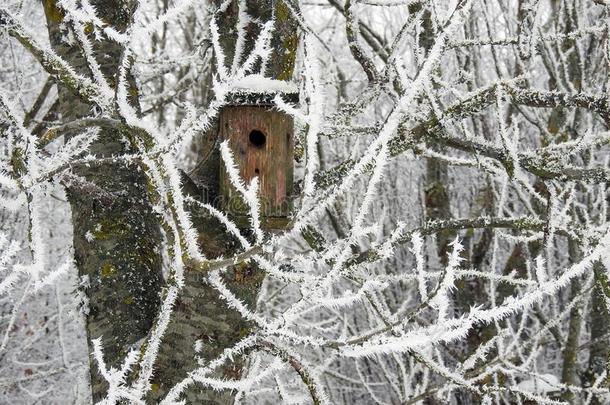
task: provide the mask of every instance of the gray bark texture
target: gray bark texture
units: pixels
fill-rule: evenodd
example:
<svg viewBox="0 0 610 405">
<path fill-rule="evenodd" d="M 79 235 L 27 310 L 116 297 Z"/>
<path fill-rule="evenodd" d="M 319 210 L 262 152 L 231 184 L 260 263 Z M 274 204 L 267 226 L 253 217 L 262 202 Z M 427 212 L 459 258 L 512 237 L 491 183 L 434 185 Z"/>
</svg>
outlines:
<svg viewBox="0 0 610 405">
<path fill-rule="evenodd" d="M 74 167 L 67 189 L 72 215 L 75 258 L 83 289 L 87 297 L 86 322 L 88 342 L 92 353 L 92 339 L 102 338 L 106 365 L 118 367 L 130 348 L 146 337 L 153 323 L 160 304 L 159 294 L 162 286 L 161 259 L 161 234 L 157 219 L 152 211 L 147 194 L 147 180 L 143 171 L 135 163 L 107 162 L 101 164 Z M 43 0 L 51 45 L 56 52 L 82 74 L 89 74 L 79 47 L 65 43 L 64 37 L 70 25 L 63 21 L 64 13 L 55 0 Z M 99 158 L 131 153 L 122 139 L 130 139 L 130 133 L 101 127 L 98 140 L 91 147 L 91 154 Z M 96 0 L 92 2 L 105 21 L 123 31 L 130 24 L 135 2 Z M 87 103 L 64 87 L 59 86 L 58 118 L 65 122 L 91 114 L 95 106 Z M 108 40 L 96 41 L 94 51 L 103 72 L 110 83 L 116 82 L 115 77 L 121 57 L 121 49 L 119 45 Z M 108 387 L 92 357 L 89 358 L 93 402 L 102 400 Z M 137 107 L 137 89 L 132 82 L 133 105 Z"/>
<path fill-rule="evenodd" d="M 590 304 L 590 341 L 588 363 L 588 367 L 585 373 L 586 385 L 591 386 L 595 383 L 596 379 L 605 372 L 610 371 L 610 324 L 608 320 L 610 312 L 610 308 L 608 308 L 607 301 L 610 294 L 610 289 L 606 275 L 606 270 L 604 266 L 601 262 L 596 262 L 593 268 L 595 279 L 595 284 L 592 293 Z M 594 395 L 591 404 L 598 405 L 603 403 L 601 399 Z M 602 386 L 607 385 L 608 381 L 608 376 L 606 380 L 602 382 Z"/>
</svg>

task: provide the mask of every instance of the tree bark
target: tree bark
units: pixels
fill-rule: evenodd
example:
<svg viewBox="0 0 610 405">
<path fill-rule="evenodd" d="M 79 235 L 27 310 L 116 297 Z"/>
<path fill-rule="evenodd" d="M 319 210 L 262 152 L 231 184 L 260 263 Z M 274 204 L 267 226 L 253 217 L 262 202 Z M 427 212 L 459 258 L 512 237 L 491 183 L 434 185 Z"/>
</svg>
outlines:
<svg viewBox="0 0 610 405">
<path fill-rule="evenodd" d="M 91 354 L 93 339 L 102 338 L 105 360 L 108 366 L 118 367 L 129 350 L 147 336 L 159 309 L 159 294 L 162 284 L 161 232 L 147 196 L 147 180 L 145 174 L 135 163 L 116 162 L 74 167 L 73 173 L 79 180 L 66 188 L 72 212 L 74 249 L 77 268 L 87 300 L 85 304 L 87 336 Z M 43 0 L 51 47 L 81 74 L 89 75 L 85 60 L 78 47 L 64 42 L 70 24 L 64 21 L 64 13 L 55 0 Z M 136 2 L 111 0 L 91 0 L 104 22 L 124 31 L 130 23 Z M 98 139 L 92 144 L 90 153 L 100 159 L 132 152 L 122 139 L 129 139 L 130 133 L 100 127 Z M 121 45 L 106 39 L 93 42 L 95 54 L 102 71 L 110 84 L 115 83 L 121 54 Z M 59 115 L 64 122 L 89 115 L 95 106 L 81 100 L 68 90 L 59 86 Z M 90 357 L 90 372 L 93 401 L 97 402 L 105 396 L 107 384 L 101 376 L 94 360 Z M 79 186 L 82 182 L 94 184 L 101 194 L 83 193 Z M 137 106 L 137 88 L 131 79 L 132 104 Z"/>
<path fill-rule="evenodd" d="M 603 373 L 610 371 L 610 326 L 608 319 L 610 312 L 610 308 L 608 308 L 607 301 L 610 296 L 610 290 L 604 265 L 600 262 L 596 262 L 593 267 L 595 283 L 592 293 L 590 305 L 590 338 L 588 366 L 585 376 L 586 386 L 592 386 Z M 603 403 L 603 398 L 599 398 L 595 395 L 590 403 L 596 405 Z M 599 386 L 604 387 L 608 385 L 608 375 L 606 378 Z"/>
<path fill-rule="evenodd" d="M 166 395 L 168 390 L 187 376 L 188 372 L 197 368 L 200 363 L 205 364 L 214 359 L 225 349 L 231 347 L 252 330 L 253 325 L 244 319 L 239 312 L 231 309 L 201 274 L 186 271 L 186 285 L 181 291 L 164 341 L 172 344 L 162 344 L 157 360 L 156 372 L 152 381 L 153 389 L 148 398 L 149 402 L 155 403 Z M 274 34 L 271 42 L 272 55 L 266 69 L 256 68 L 264 76 L 280 80 L 288 80 L 292 77 L 298 40 L 296 23 L 284 1 L 246 1 L 247 13 L 262 24 L 275 16 Z M 192 211 L 193 221 L 199 232 L 199 244 L 206 257 L 211 258 L 222 256 L 227 257 L 236 252 L 239 246 L 233 238 L 227 235 L 225 227 L 205 212 Z M 220 157 L 218 151 L 219 130 L 216 128 L 206 133 L 203 142 L 209 149 L 201 154 L 207 158 L 192 175 L 206 192 L 195 191 L 194 198 L 201 198 L 214 205 L 218 202 L 219 190 Z M 256 300 L 264 275 L 253 263 L 249 265 L 229 268 L 222 276 L 225 285 L 243 302 L 251 309 L 255 309 Z M 235 27 L 238 17 L 238 1 L 234 1 L 217 17 L 221 44 L 224 50 L 228 70 L 232 64 L 237 34 Z M 182 397 L 187 403 L 228 405 L 234 402 L 236 393 L 229 391 L 218 392 L 199 385 L 193 385 L 186 389 Z M 246 362 L 244 358 L 239 358 L 217 370 L 212 376 L 227 379 L 236 379 L 240 377 Z M 259 27 L 252 23 L 246 27 L 247 39 L 243 55 L 248 56 L 259 33 Z M 201 341 L 201 351 L 196 351 L 196 340 Z"/>
</svg>

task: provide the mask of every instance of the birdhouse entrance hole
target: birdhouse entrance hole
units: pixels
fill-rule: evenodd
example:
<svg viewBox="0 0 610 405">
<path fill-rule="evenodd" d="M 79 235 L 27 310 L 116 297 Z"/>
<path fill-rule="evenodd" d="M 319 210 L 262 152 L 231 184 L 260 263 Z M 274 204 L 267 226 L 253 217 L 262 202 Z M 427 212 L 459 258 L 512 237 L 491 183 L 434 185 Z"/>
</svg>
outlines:
<svg viewBox="0 0 610 405">
<path fill-rule="evenodd" d="M 249 140 L 251 144 L 258 148 L 262 148 L 264 147 L 266 142 L 266 138 L 265 134 L 261 131 L 257 129 L 255 129 L 250 132 L 249 136 Z"/>
<path fill-rule="evenodd" d="M 294 140 L 293 117 L 268 105 L 228 105 L 221 110 L 219 118 L 220 138 L 229 142 L 239 173 L 245 184 L 249 184 L 255 176 L 259 185 L 258 194 L 260 205 L 259 212 L 262 226 L 267 229 L 281 229 L 288 223 L 292 205 Z M 248 226 L 249 207 L 232 184 L 226 172 L 226 168 L 220 166 L 220 179 L 221 206 L 238 224 L 243 219 L 244 226 Z"/>
</svg>

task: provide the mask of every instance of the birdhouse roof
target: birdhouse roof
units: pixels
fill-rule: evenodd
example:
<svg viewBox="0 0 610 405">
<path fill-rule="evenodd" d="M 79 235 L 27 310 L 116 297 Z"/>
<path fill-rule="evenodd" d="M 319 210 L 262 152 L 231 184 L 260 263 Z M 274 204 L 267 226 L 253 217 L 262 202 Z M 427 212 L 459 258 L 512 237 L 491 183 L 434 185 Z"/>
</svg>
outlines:
<svg viewBox="0 0 610 405">
<path fill-rule="evenodd" d="M 299 95 L 297 86 L 291 82 L 280 80 L 272 79 L 259 74 L 247 75 L 233 83 L 232 89 L 229 93 L 227 101 L 229 105 L 252 105 L 271 106 L 275 105 L 274 98 L 279 94 L 284 101 L 293 103 L 298 102 Z"/>
</svg>

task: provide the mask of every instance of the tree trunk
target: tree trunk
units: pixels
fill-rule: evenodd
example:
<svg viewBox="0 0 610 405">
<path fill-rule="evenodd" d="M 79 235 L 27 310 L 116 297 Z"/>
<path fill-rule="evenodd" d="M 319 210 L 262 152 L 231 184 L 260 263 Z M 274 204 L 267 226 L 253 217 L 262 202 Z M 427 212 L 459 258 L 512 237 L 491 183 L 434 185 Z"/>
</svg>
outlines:
<svg viewBox="0 0 610 405">
<path fill-rule="evenodd" d="M 200 361 L 205 364 L 214 359 L 225 349 L 231 347 L 250 332 L 252 326 L 236 311 L 228 307 L 213 287 L 209 285 L 204 276 L 186 271 L 186 284 L 181 292 L 164 340 L 172 343 L 162 345 L 157 360 L 156 372 L 152 382 L 153 389 L 148 398 L 152 404 L 165 396 L 171 387 L 185 378 L 189 371 L 196 369 Z M 265 71 L 258 72 L 265 76 L 280 80 L 288 80 L 292 77 L 297 44 L 297 25 L 284 1 L 246 1 L 247 13 L 262 24 L 275 16 L 274 35 L 271 43 L 273 51 Z M 206 257 L 230 256 L 239 246 L 235 240 L 227 235 L 224 225 L 202 212 L 192 212 L 194 224 L 200 233 L 199 244 Z M 220 157 L 218 151 L 219 129 L 206 132 L 203 144 L 212 149 L 209 153 L 205 150 L 202 156 L 210 156 L 192 175 L 206 190 L 205 201 L 212 204 L 218 203 L 219 189 Z M 256 300 L 264 274 L 253 265 L 229 268 L 223 275 L 223 280 L 229 289 L 251 309 L 255 308 Z M 218 18 L 218 25 L 228 69 L 230 69 L 234 54 L 239 2 L 233 1 Z M 228 405 L 234 402 L 236 392 L 226 391 L 219 392 L 194 384 L 184 391 L 183 398 L 187 403 Z M 228 379 L 235 379 L 241 376 L 245 363 L 245 359 L 236 359 L 233 363 L 220 367 L 213 376 Z M 248 33 L 243 55 L 248 55 L 259 33 L 258 26 L 251 23 L 246 29 Z M 198 339 L 201 343 L 201 350 L 197 352 L 195 343 Z"/>
<path fill-rule="evenodd" d="M 607 304 L 608 297 L 610 297 L 608 282 L 604 265 L 600 262 L 596 262 L 593 267 L 595 281 L 590 304 L 590 340 L 588 366 L 585 377 L 587 386 L 592 386 L 603 373 L 610 371 L 609 363 L 610 357 L 610 325 L 608 322 L 610 311 Z M 595 395 L 590 403 L 596 405 L 602 403 L 603 398 L 599 398 Z M 608 375 L 605 380 L 598 386 L 603 387 L 607 386 Z"/>
<path fill-rule="evenodd" d="M 86 325 L 90 354 L 93 339 L 102 338 L 105 360 L 108 366 L 118 367 L 129 349 L 147 336 L 159 309 L 159 294 L 162 284 L 161 232 L 147 196 L 147 179 L 142 170 L 134 163 L 115 162 L 73 167 L 74 180 L 67 190 L 72 212 L 74 249 L 77 267 L 87 299 L 86 308 Z M 82 74 L 88 74 L 85 61 L 77 47 L 62 40 L 70 25 L 63 21 L 63 12 L 54 0 L 43 0 L 51 45 L 56 52 Z M 102 19 L 122 31 L 129 25 L 136 2 L 109 0 L 92 0 L 92 5 L 96 7 Z M 123 141 L 130 134 L 110 129 L 100 129 L 98 140 L 91 146 L 90 153 L 99 158 L 131 153 Z M 102 71 L 110 83 L 116 82 L 115 78 L 121 56 L 121 47 L 111 40 L 94 41 L 96 55 Z M 67 121 L 89 115 L 93 107 L 60 86 L 58 90 L 61 119 Z M 107 385 L 92 357 L 89 358 L 93 401 L 97 402 L 105 396 Z M 131 94 L 137 94 L 137 90 L 132 82 Z"/>
</svg>

